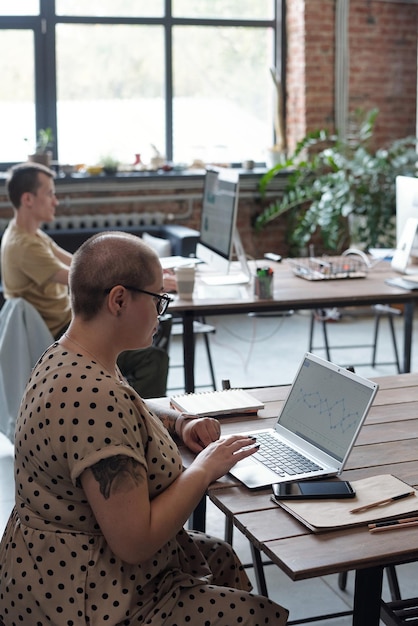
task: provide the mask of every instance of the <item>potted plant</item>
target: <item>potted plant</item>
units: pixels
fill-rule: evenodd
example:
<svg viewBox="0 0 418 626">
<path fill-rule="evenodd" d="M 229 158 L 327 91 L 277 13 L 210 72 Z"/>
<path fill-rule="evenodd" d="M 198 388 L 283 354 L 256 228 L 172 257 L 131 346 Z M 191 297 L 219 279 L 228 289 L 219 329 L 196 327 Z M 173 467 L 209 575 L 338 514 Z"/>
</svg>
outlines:
<svg viewBox="0 0 418 626">
<path fill-rule="evenodd" d="M 109 155 L 108 155 L 101 157 L 100 164 L 103 168 L 103 172 L 107 175 L 114 175 L 117 173 L 119 165 L 120 164 L 118 160 L 113 157 Z"/>
<path fill-rule="evenodd" d="M 29 155 L 28 158 L 30 161 L 37 162 L 50 167 L 52 156 L 52 148 L 54 139 L 52 129 L 48 127 L 44 129 L 39 129 L 37 137 L 36 147 L 34 153 Z"/>
<path fill-rule="evenodd" d="M 323 246 L 325 252 L 339 252 L 353 244 L 367 249 L 371 247 L 393 247 L 395 239 L 395 180 L 398 175 L 417 176 L 417 138 L 408 137 L 394 141 L 386 148 L 371 151 L 370 144 L 378 111 L 374 109 L 365 115 L 358 112 L 355 128 L 348 140 L 344 141 L 324 130 L 314 131 L 299 142 L 293 155 L 268 170 L 260 182 L 260 192 L 263 197 L 273 177 L 286 171 L 289 175 L 283 196 L 266 207 L 257 217 L 255 223 L 256 230 L 260 230 L 273 220 L 287 212 L 288 218 L 288 241 L 292 253 L 299 255 L 312 238 Z"/>
</svg>

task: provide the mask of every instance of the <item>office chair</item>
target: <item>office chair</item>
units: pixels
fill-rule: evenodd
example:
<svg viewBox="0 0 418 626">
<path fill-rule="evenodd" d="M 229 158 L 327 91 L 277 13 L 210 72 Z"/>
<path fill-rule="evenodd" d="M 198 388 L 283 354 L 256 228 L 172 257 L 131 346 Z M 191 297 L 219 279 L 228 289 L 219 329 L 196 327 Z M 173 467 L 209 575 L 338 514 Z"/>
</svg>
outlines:
<svg viewBox="0 0 418 626">
<path fill-rule="evenodd" d="M 22 396 L 32 369 L 41 355 L 54 341 L 53 337 L 40 314 L 30 303 L 22 298 L 7 299 L 0 312 L 0 401 L 1 405 L 0 418 L 0 431 L 8 437 L 13 444 L 14 438 L 15 422 L 17 417 Z"/>
<path fill-rule="evenodd" d="M 157 331 L 153 339 L 153 345 L 147 348 L 140 350 L 130 350 L 122 352 L 118 358 L 118 364 L 121 369 L 123 374 L 129 383 L 143 399 L 166 396 L 169 362 L 169 357 L 168 353 L 171 335 L 172 321 L 172 316 L 168 314 L 160 317 Z"/>
<path fill-rule="evenodd" d="M 367 348 L 372 347 L 372 357 L 371 364 L 374 368 L 377 365 L 390 365 L 395 364 L 397 369 L 397 373 L 401 373 L 401 370 L 393 320 L 396 317 L 401 315 L 402 313 L 399 309 L 391 307 L 387 305 L 378 304 L 371 307 L 374 315 L 375 320 L 374 327 L 373 344 L 367 345 L 363 344 L 359 345 L 340 345 L 331 347 L 333 350 L 340 349 Z M 309 343 L 308 351 L 313 352 L 324 349 L 327 360 L 332 361 L 331 354 L 331 348 L 328 334 L 326 313 L 322 310 L 311 312 Z M 392 341 L 394 357 L 394 361 L 382 362 L 377 363 L 377 350 L 378 336 L 381 319 L 387 317 Z M 314 337 L 315 325 L 318 321 L 321 325 L 323 336 L 324 345 L 320 347 L 314 345 Z M 366 363 L 360 363 L 356 365 L 366 365 Z"/>
</svg>

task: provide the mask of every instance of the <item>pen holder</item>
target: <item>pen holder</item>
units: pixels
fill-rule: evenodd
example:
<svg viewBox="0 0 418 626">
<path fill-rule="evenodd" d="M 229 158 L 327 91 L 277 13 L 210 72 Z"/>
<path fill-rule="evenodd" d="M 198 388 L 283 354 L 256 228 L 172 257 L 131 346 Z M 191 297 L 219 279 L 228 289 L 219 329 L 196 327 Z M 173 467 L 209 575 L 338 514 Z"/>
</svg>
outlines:
<svg viewBox="0 0 418 626">
<path fill-rule="evenodd" d="M 269 268 L 265 269 L 259 269 L 254 279 L 254 293 L 257 298 L 264 299 L 269 299 L 273 298 L 273 271 Z"/>
</svg>

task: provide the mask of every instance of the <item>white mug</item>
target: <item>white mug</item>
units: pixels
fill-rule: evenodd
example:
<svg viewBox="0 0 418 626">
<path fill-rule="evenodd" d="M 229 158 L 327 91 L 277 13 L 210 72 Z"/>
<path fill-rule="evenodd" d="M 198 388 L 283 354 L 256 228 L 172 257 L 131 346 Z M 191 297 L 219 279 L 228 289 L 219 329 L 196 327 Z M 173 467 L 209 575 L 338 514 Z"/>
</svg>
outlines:
<svg viewBox="0 0 418 626">
<path fill-rule="evenodd" d="M 195 281 L 195 266 L 182 266 L 174 269 L 176 277 L 177 283 L 177 291 L 180 299 L 187 299 L 191 300 L 193 297 L 193 293 Z"/>
</svg>

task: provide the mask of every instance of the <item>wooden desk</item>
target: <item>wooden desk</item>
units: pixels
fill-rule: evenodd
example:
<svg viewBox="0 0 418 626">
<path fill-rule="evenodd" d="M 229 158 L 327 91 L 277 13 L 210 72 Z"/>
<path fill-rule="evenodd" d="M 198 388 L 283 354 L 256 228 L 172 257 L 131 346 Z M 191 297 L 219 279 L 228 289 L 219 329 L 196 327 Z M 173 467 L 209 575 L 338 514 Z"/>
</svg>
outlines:
<svg viewBox="0 0 418 626">
<path fill-rule="evenodd" d="M 210 489 L 210 498 L 233 522 L 255 547 L 262 551 L 294 581 L 354 570 L 356 574 L 353 619 L 353 626 L 378 626 L 379 622 L 383 570 L 385 566 L 418 560 L 418 527 L 371 535 L 366 527 L 314 534 L 290 515 L 270 501 L 270 490 L 252 491 L 226 477 Z M 418 374 L 402 374 L 398 376 L 378 378 L 379 391 L 342 475 L 344 479 L 353 480 L 384 473 L 391 473 L 417 488 L 418 482 Z M 272 424 L 287 392 L 287 387 L 253 390 L 256 396 L 266 403 L 258 418 L 222 421 L 222 433 L 226 434 L 249 428 L 263 428 Z"/>
<path fill-rule="evenodd" d="M 194 348 L 193 321 L 196 317 L 255 312 L 265 312 L 355 306 L 363 306 L 377 304 L 404 304 L 404 331 L 402 371 L 409 372 L 411 363 L 411 346 L 414 306 L 418 298 L 418 291 L 408 291 L 385 284 L 385 279 L 396 275 L 390 268 L 389 264 L 384 262 L 376 266 L 365 279 L 352 279 L 311 282 L 295 276 L 286 262 L 280 264 L 263 261 L 257 262 L 263 266 L 270 266 L 274 271 L 274 298 L 270 300 L 259 300 L 254 297 L 252 285 L 240 288 L 241 293 L 239 297 L 231 297 L 231 293 L 238 291 L 236 286 L 222 287 L 225 295 L 219 296 L 219 289 L 216 297 L 196 297 L 191 301 L 175 299 L 168 310 L 183 318 L 183 338 L 185 381 L 185 392 L 195 391 L 194 372 Z M 199 293 L 199 275 L 196 292 Z M 251 267 L 255 268 L 254 261 Z"/>
</svg>

